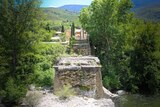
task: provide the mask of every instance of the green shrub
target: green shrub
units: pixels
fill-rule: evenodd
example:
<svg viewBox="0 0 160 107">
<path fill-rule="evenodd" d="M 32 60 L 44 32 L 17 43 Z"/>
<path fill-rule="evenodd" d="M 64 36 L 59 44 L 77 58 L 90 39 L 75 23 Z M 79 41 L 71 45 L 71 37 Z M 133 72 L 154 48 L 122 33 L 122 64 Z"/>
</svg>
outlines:
<svg viewBox="0 0 160 107">
<path fill-rule="evenodd" d="M 72 96 L 76 95 L 76 92 L 75 91 L 70 84 L 66 84 L 68 85 L 64 85 L 62 88 L 62 89 L 59 90 L 54 93 L 59 97 L 59 99 L 64 100 Z"/>
<path fill-rule="evenodd" d="M 60 44 L 56 44 L 42 43 L 40 47 L 39 48 L 40 60 L 38 64 L 36 65 L 35 66 L 35 74 L 34 81 L 36 85 L 41 86 L 51 86 L 53 85 L 54 73 L 53 65 L 54 65 L 56 60 L 60 55 L 65 53 L 65 49 L 66 50 L 64 46 Z"/>
<path fill-rule="evenodd" d="M 35 82 L 38 86 L 52 86 L 53 84 L 54 74 L 54 70 L 52 69 L 50 69 L 46 71 L 37 71 L 36 75 Z"/>
<path fill-rule="evenodd" d="M 6 83 L 5 95 L 4 102 L 8 102 L 12 103 L 20 101 L 18 100 L 23 97 L 27 91 L 27 89 L 24 84 L 23 86 L 21 82 L 20 84 L 20 81 L 17 81 L 12 78 L 9 78 L 7 82 Z"/>
<path fill-rule="evenodd" d="M 120 81 L 119 81 L 117 76 L 113 75 L 111 76 L 105 76 L 103 80 L 103 84 L 107 89 L 111 90 L 115 90 L 119 89 L 120 85 Z"/>
<path fill-rule="evenodd" d="M 64 42 L 66 41 L 66 35 L 64 34 L 63 33 L 60 37 L 61 41 Z"/>
</svg>

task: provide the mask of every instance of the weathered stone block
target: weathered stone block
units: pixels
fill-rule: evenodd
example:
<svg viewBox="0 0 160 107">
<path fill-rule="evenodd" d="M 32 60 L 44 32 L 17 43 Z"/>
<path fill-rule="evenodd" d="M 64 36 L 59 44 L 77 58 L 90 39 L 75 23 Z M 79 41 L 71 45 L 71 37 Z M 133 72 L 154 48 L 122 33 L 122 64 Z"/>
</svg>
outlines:
<svg viewBox="0 0 160 107">
<path fill-rule="evenodd" d="M 60 58 L 58 61 L 57 65 L 55 66 L 54 67 L 56 71 L 55 75 L 54 86 L 55 91 L 56 91 L 62 88 L 64 84 L 65 85 L 70 84 L 76 90 L 77 94 L 84 96 L 95 98 L 102 98 L 104 94 L 102 87 L 103 87 L 102 85 L 101 70 L 101 66 L 98 58 L 96 57 L 90 57 L 85 56 L 81 57 L 68 57 Z"/>
<path fill-rule="evenodd" d="M 86 56 L 87 55 L 91 55 L 91 51 L 90 46 L 88 39 L 84 40 L 76 40 L 76 42 L 77 43 L 73 44 L 73 49 L 75 53 L 80 54 Z"/>
</svg>

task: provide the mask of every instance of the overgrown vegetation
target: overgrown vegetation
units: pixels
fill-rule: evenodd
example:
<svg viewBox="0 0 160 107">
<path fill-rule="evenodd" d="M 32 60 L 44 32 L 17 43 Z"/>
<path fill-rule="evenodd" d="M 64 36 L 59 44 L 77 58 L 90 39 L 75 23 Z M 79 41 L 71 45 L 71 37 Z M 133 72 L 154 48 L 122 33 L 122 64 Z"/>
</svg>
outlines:
<svg viewBox="0 0 160 107">
<path fill-rule="evenodd" d="M 158 42 L 160 37 L 159 24 L 154 24 L 149 22 L 145 22 L 142 20 L 134 18 L 134 13 L 131 12 L 132 4 L 131 0 L 94 0 L 89 7 L 82 10 L 80 16 L 80 21 L 83 27 L 90 35 L 90 41 L 93 46 L 91 47 L 96 47 L 91 51 L 95 51 L 95 55 L 99 57 L 101 61 L 103 68 L 102 66 L 103 83 L 105 87 L 113 91 L 120 89 L 122 89 L 133 92 L 133 93 L 138 92 L 145 94 L 154 94 L 159 92 L 160 87 L 160 69 L 159 65 L 160 61 L 160 42 Z"/>
<path fill-rule="evenodd" d="M 0 98 L 3 103 L 11 107 L 16 104 L 20 101 L 22 97 L 24 97 L 27 91 L 27 87 L 31 84 L 35 84 L 38 86 L 49 86 L 53 85 L 53 80 L 54 72 L 52 67 L 54 63 L 56 58 L 60 55 L 65 53 L 65 47 L 60 44 L 50 44 L 42 42 L 44 41 L 48 41 L 54 32 L 56 32 L 51 29 L 50 25 L 43 20 L 43 14 L 40 10 L 39 6 L 40 6 L 39 0 L 31 0 L 26 2 L 20 3 L 15 4 L 15 0 L 4 0 L 2 5 L 0 5 L 1 10 L 0 17 L 0 81 Z"/>
<path fill-rule="evenodd" d="M 40 47 L 36 47 L 39 49 L 40 62 L 38 63 L 37 63 L 35 72 L 35 76 L 34 80 L 35 84 L 37 84 L 39 86 L 52 86 L 53 84 L 54 73 L 53 66 L 55 64 L 56 58 L 60 56 L 60 55 L 65 53 L 66 49 L 63 45 L 56 43 L 58 44 L 42 43 L 41 43 Z"/>
<path fill-rule="evenodd" d="M 59 98 L 61 100 L 65 100 L 70 97 L 73 96 L 77 95 L 76 94 L 76 93 L 70 84 L 66 84 L 68 85 L 64 85 L 61 89 L 56 91 L 55 93 Z"/>
</svg>

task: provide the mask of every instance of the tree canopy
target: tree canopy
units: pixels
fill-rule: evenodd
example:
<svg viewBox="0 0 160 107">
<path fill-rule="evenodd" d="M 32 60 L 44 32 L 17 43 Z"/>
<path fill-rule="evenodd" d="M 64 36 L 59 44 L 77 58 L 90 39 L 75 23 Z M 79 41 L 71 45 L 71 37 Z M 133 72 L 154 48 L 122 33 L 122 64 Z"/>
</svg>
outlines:
<svg viewBox="0 0 160 107">
<path fill-rule="evenodd" d="M 154 47 L 159 46 L 159 43 L 155 41 L 155 38 L 159 38 L 160 33 L 158 31 L 158 24 L 147 24 L 150 22 L 145 22 L 142 20 L 134 18 L 134 13 L 130 10 L 133 6 L 131 0 L 94 0 L 89 7 L 85 8 L 81 11 L 79 19 L 81 23 L 83 28 L 90 34 L 90 41 L 94 48 L 92 50 L 95 54 L 97 56 L 100 58 L 102 65 L 103 83 L 105 87 L 113 91 L 119 89 L 124 89 L 128 91 L 136 92 L 140 92 L 146 88 L 146 93 L 153 93 L 158 91 L 153 91 L 154 89 L 157 90 L 159 89 L 159 84 L 160 80 L 158 78 L 160 74 L 156 75 L 160 70 L 158 66 L 160 59 L 157 58 L 156 61 L 153 57 L 153 53 L 159 53 L 159 49 Z M 152 90 L 146 87 L 150 87 L 155 88 Z M 144 54 L 147 64 L 143 58 Z M 153 47 L 156 50 L 152 50 Z M 151 77 L 147 77 L 148 74 Z M 144 52 L 147 54 L 146 56 Z M 155 25 L 157 28 L 156 30 Z"/>
<path fill-rule="evenodd" d="M 60 44 L 46 44 L 42 42 L 51 39 L 52 33 L 49 24 L 45 24 L 42 13 L 39 8 L 40 4 L 39 0 L 30 0 L 26 2 L 15 4 L 15 0 L 4 0 L 2 5 L 0 5 L 2 12 L 0 15 L 0 81 L 0 99 L 2 99 L 2 102 L 6 104 L 11 104 L 10 107 L 14 103 L 18 103 L 21 98 L 24 97 L 30 84 L 35 84 L 39 86 L 52 85 L 54 72 L 52 67 L 55 60 L 59 55 L 65 53 L 65 48 Z"/>
</svg>

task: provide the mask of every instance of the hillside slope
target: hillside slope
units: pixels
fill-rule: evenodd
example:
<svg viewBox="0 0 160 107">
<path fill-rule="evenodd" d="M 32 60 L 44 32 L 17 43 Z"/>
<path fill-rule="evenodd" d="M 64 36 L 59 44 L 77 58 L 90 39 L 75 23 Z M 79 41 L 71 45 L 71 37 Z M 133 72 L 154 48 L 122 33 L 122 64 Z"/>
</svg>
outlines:
<svg viewBox="0 0 160 107">
<path fill-rule="evenodd" d="M 55 22 L 57 26 L 58 25 L 67 24 L 68 26 L 73 22 L 77 23 L 79 25 L 80 23 L 78 21 L 79 12 L 80 12 L 82 8 L 87 7 L 87 5 L 66 5 L 56 8 L 50 7 L 46 8 L 42 8 L 42 9 L 46 15 L 47 16 L 47 20 L 49 20 Z M 135 12 L 137 17 L 142 19 L 154 21 L 160 21 L 160 0 L 132 0 L 134 4 L 133 12 L 134 10 Z"/>
<path fill-rule="evenodd" d="M 137 9 L 136 12 L 137 17 L 143 19 L 147 21 L 151 21 L 156 22 L 160 21 L 160 3 L 158 4 L 154 4 L 144 7 Z"/>
<path fill-rule="evenodd" d="M 88 7 L 87 5 L 65 5 L 58 8 L 66 10 L 70 11 L 75 12 L 77 12 L 77 13 L 81 11 L 83 9 L 81 8 Z"/>
<path fill-rule="evenodd" d="M 145 7 L 149 5 L 155 4 L 156 3 L 160 3 L 160 0 L 132 0 L 132 1 L 134 4 L 134 9 Z"/>
<path fill-rule="evenodd" d="M 57 8 L 42 8 L 43 12 L 47 15 L 47 19 L 49 20 L 60 21 L 73 21 L 77 19 L 78 17 L 78 13 L 72 12 L 70 11 Z"/>
</svg>

